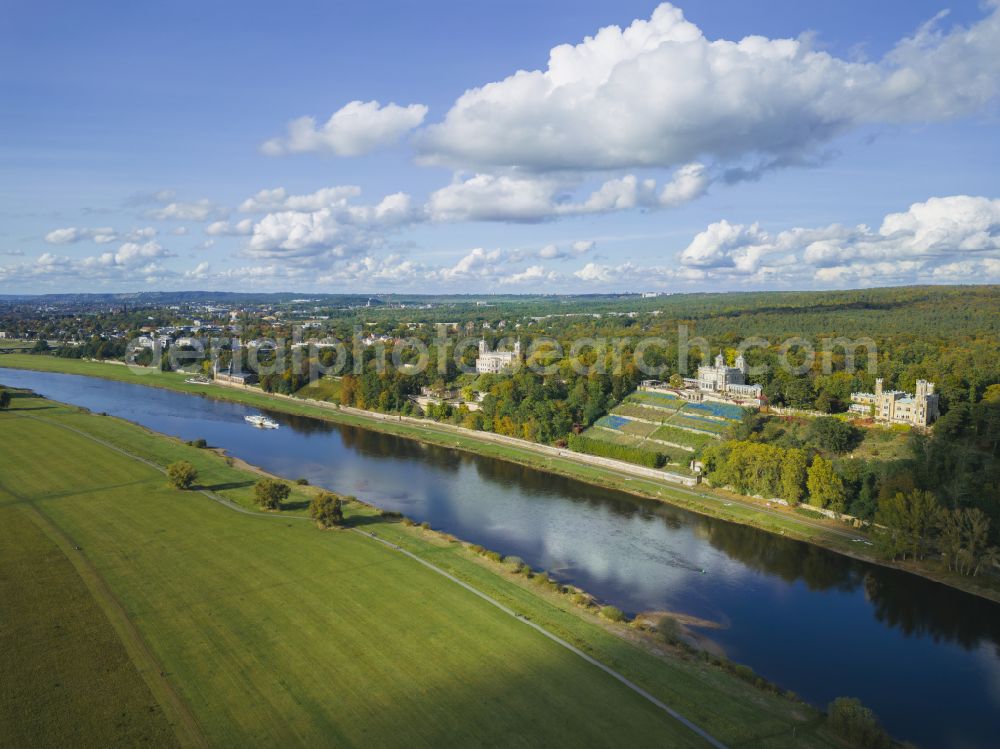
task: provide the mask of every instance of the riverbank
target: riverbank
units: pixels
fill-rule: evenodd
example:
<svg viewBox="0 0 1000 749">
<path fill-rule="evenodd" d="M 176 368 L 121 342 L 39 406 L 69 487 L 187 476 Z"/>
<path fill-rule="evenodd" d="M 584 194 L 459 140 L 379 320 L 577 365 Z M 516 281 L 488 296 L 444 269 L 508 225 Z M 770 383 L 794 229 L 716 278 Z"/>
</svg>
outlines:
<svg viewBox="0 0 1000 749">
<path fill-rule="evenodd" d="M 448 737 L 474 744 L 496 735 L 519 736 L 526 745 L 555 741 L 587 743 L 591 730 L 639 745 L 698 745 L 697 736 L 677 722 L 651 712 L 648 703 L 587 660 L 601 662 L 728 745 L 835 746 L 815 709 L 768 688 L 760 688 L 707 658 L 654 641 L 635 628 L 606 621 L 537 574 L 532 579 L 483 557 L 461 541 L 386 517 L 360 502 L 347 505 L 347 525 L 364 533 L 320 532 L 301 520 L 314 487 L 295 486 L 286 512 L 235 513 L 199 493 L 168 489 L 160 469 L 174 460 L 187 459 L 199 469 L 198 486 L 245 510 L 251 510 L 255 476 L 212 450 L 200 449 L 117 418 L 96 415 L 49 401 L 19 397 L 10 411 L 0 413 L 0 456 L 10 469 L 0 479 L 0 513 L 40 512 L 73 541 L 66 554 L 80 553 L 105 582 L 157 659 L 159 669 L 145 669 L 144 678 L 166 679 L 188 703 L 209 744 L 241 738 L 341 740 L 439 742 Z M 518 614 L 510 617 L 393 549 L 395 545 Z M 579 650 L 584 659 L 536 633 L 540 627 Z M 337 673 L 342 679 L 315 679 L 315 675 Z"/>
<path fill-rule="evenodd" d="M 0 354 L 0 367 L 77 374 L 174 390 L 291 414 L 313 417 L 497 458 L 649 499 L 662 501 L 700 514 L 748 526 L 793 539 L 804 541 L 860 560 L 900 570 L 1000 603 L 1000 588 L 992 581 L 970 578 L 922 564 L 891 562 L 878 557 L 868 544 L 866 534 L 837 521 L 808 518 L 779 505 L 701 486 L 691 488 L 648 477 L 646 468 L 618 462 L 614 468 L 592 462 L 588 456 L 486 432 L 477 432 L 431 421 L 365 411 L 297 397 L 263 393 L 260 389 L 185 383 L 187 375 L 106 363 L 21 354 Z"/>
</svg>

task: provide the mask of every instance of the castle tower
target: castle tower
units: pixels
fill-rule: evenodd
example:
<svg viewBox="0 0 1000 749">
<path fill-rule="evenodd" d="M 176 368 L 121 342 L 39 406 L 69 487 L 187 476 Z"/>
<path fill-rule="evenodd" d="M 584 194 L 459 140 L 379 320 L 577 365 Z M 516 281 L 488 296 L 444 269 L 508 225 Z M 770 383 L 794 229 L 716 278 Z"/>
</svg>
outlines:
<svg viewBox="0 0 1000 749">
<path fill-rule="evenodd" d="M 880 399 L 882 395 L 883 389 L 883 378 L 877 378 L 875 382 L 875 392 L 876 400 Z"/>
<path fill-rule="evenodd" d="M 735 361 L 735 365 L 744 375 L 748 374 L 748 366 L 744 357 L 741 353 L 737 357 Z"/>
<path fill-rule="evenodd" d="M 922 379 L 916 380 L 916 388 L 915 395 L 918 400 L 924 400 L 928 395 L 933 393 L 933 384 Z"/>
<path fill-rule="evenodd" d="M 521 342 L 519 337 L 514 344 L 514 356 L 516 360 L 520 361 L 521 357 Z"/>
<path fill-rule="evenodd" d="M 479 346 L 479 351 L 480 355 L 484 355 L 488 353 L 488 347 L 484 337 L 480 339 Z"/>
<path fill-rule="evenodd" d="M 725 366 L 725 360 L 722 352 L 720 349 L 720 353 L 716 356 L 715 361 L 715 368 L 721 368 Z"/>
</svg>

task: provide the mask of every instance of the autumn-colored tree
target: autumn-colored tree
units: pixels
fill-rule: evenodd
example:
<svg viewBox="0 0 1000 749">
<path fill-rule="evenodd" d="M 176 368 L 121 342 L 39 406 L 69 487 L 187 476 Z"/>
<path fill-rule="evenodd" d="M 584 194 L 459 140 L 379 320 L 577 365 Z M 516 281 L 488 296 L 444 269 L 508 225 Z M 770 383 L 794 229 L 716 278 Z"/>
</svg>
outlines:
<svg viewBox="0 0 1000 749">
<path fill-rule="evenodd" d="M 197 479 L 197 471 L 193 465 L 187 461 L 178 461 L 167 465 L 167 474 L 172 486 L 179 489 L 185 490 L 191 488 Z"/>
<path fill-rule="evenodd" d="M 310 504 L 310 515 L 320 528 L 329 528 L 341 524 L 344 518 L 341 498 L 330 492 L 323 491 L 314 496 Z"/>
<path fill-rule="evenodd" d="M 288 484 L 271 478 L 263 478 L 256 482 L 254 489 L 258 504 L 262 509 L 279 510 L 283 501 L 287 499 L 290 494 L 290 488 Z"/>
</svg>

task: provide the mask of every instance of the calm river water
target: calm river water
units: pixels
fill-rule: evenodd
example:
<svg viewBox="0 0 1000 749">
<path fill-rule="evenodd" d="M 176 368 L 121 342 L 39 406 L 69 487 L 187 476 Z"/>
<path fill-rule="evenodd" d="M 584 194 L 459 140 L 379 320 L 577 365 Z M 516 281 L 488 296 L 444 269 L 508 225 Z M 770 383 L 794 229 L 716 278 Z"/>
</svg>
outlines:
<svg viewBox="0 0 1000 749">
<path fill-rule="evenodd" d="M 51 398 L 130 419 L 152 429 L 186 439 L 203 438 L 242 459 L 288 478 L 305 477 L 312 483 L 368 501 L 502 553 L 514 555 L 629 612 L 666 609 L 720 622 L 724 628 L 707 633 L 734 659 L 820 706 L 841 695 L 855 696 L 874 709 L 894 736 L 926 746 L 996 747 L 1000 741 L 1000 606 L 916 577 L 856 561 L 802 543 L 516 465 L 349 426 L 267 411 L 283 428 L 268 431 L 251 428 L 242 418 L 256 409 L 202 397 L 79 376 L 0 369 L 0 384 L 31 388 Z"/>
</svg>

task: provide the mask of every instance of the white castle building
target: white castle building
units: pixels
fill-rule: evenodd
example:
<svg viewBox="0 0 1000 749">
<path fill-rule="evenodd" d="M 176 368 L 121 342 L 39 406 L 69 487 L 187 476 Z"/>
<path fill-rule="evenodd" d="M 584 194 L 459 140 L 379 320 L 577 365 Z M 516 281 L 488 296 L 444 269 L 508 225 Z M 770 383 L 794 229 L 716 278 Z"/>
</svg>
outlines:
<svg viewBox="0 0 1000 749">
<path fill-rule="evenodd" d="M 939 396 L 934 391 L 934 384 L 925 380 L 917 380 L 915 394 L 895 390 L 891 391 L 883 390 L 883 378 L 877 378 L 874 393 L 856 392 L 851 394 L 852 403 L 848 411 L 864 416 L 873 416 L 875 420 L 887 423 L 895 423 L 926 427 L 939 416 Z"/>
<path fill-rule="evenodd" d="M 490 352 L 485 339 L 481 339 L 479 345 L 479 356 L 476 361 L 476 369 L 477 373 L 497 374 L 515 369 L 521 361 L 521 347 L 520 340 L 516 341 L 512 352 L 500 351 Z"/>
<path fill-rule="evenodd" d="M 726 396 L 730 398 L 740 398 L 753 399 L 759 403 L 762 398 L 762 386 L 747 384 L 746 379 L 749 369 L 745 359 L 742 354 L 738 356 L 733 367 L 725 365 L 724 357 L 721 352 L 715 359 L 714 366 L 699 366 L 697 374 L 697 388 L 704 393 L 713 393 Z"/>
</svg>

